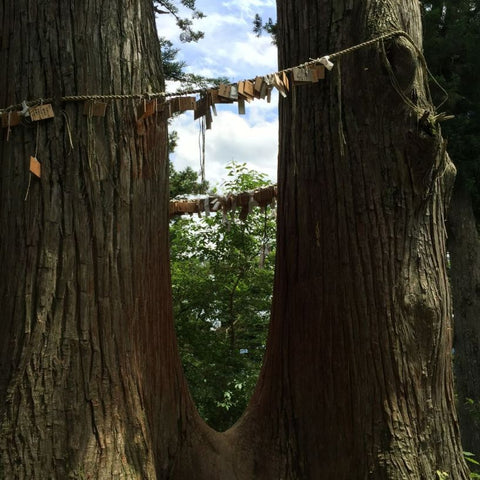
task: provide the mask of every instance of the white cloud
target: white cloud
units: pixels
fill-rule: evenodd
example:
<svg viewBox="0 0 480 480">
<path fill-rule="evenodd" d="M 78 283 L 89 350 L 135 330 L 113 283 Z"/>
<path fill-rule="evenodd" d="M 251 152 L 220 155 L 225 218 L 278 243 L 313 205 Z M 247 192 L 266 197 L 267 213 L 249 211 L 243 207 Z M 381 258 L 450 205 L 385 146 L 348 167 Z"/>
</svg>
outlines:
<svg viewBox="0 0 480 480">
<path fill-rule="evenodd" d="M 159 33 L 173 42 L 175 47 L 180 49 L 178 58 L 188 65 L 185 71 L 210 77 L 225 76 L 232 82 L 270 73 L 277 69 L 277 57 L 276 48 L 267 34 L 259 38 L 252 33 L 254 15 L 258 13 L 265 19 L 275 16 L 275 0 L 252 0 L 219 2 L 211 0 L 196 0 L 197 8 L 204 12 L 207 16 L 194 22 L 194 28 L 205 32 L 205 37 L 197 43 L 182 44 L 178 39 L 179 32 L 171 16 L 161 15 L 157 22 Z M 273 182 L 276 178 L 278 143 L 278 116 L 277 112 L 278 96 L 274 95 L 270 104 L 265 101 L 255 101 L 251 104 L 247 104 L 247 115 L 239 116 L 236 112 L 236 106 L 217 105 L 218 116 L 214 118 L 212 129 L 206 132 L 206 176 L 212 187 L 220 183 L 225 175 L 225 167 L 230 161 L 246 162 L 249 167 L 268 174 Z M 195 171 L 199 171 L 199 128 L 191 113 L 186 113 L 173 120 L 171 129 L 178 130 L 179 142 L 176 150 L 172 157 L 175 168 L 182 169 L 188 166 L 192 167 Z M 189 15 L 189 11 L 184 11 L 181 15 Z"/>
<path fill-rule="evenodd" d="M 274 17 L 276 4 L 275 0 L 244 0 L 239 2 L 234 0 L 233 1 L 222 2 L 222 6 L 226 8 L 234 9 L 239 10 L 249 17 L 253 17 L 256 13 L 262 14 L 263 10 L 269 9 L 273 11 L 266 14 Z"/>
<path fill-rule="evenodd" d="M 206 163 L 206 177 L 212 186 L 220 184 L 225 176 L 225 167 L 230 161 L 245 162 L 251 168 L 267 174 L 272 181 L 276 181 L 278 141 L 278 119 L 266 120 L 259 114 L 252 115 L 250 119 L 227 110 L 221 112 L 220 107 L 218 111 L 218 116 L 213 119 L 212 129 L 206 131 L 205 139 Z M 179 143 L 172 157 L 175 168 L 179 170 L 189 166 L 199 172 L 200 165 L 199 126 L 191 114 L 184 114 L 173 121 L 171 128 L 177 131 L 179 135 Z"/>
<path fill-rule="evenodd" d="M 171 15 L 159 15 L 156 22 L 158 36 L 165 38 L 171 41 L 175 44 L 179 43 L 179 30 L 174 17 Z"/>
<path fill-rule="evenodd" d="M 256 37 L 251 31 L 251 26 L 234 17 L 215 14 L 199 21 L 198 28 L 205 32 L 205 38 L 194 44 L 175 45 L 180 49 L 178 58 L 186 62 L 188 72 L 214 77 L 221 76 L 226 76 L 233 80 L 249 78 L 258 74 L 266 74 L 277 70 L 277 52 L 275 47 L 268 36 Z"/>
<path fill-rule="evenodd" d="M 219 4 L 210 0 L 197 1 L 197 7 L 206 13 L 206 17 L 194 21 L 194 29 L 203 31 L 205 35 L 203 39 L 193 43 L 182 43 L 178 40 L 179 31 L 172 16 L 162 15 L 157 19 L 157 27 L 160 35 L 171 40 L 179 51 L 178 58 L 187 63 L 187 71 L 208 76 L 228 76 L 232 81 L 251 77 L 260 74 L 271 73 L 277 69 L 277 57 L 276 48 L 267 34 L 258 38 L 252 31 L 254 14 L 258 13 L 263 14 L 265 10 L 267 16 L 274 15 L 274 2 L 270 0 L 249 0 L 245 2 L 226 2 Z M 188 16 L 188 11 L 183 13 Z"/>
</svg>

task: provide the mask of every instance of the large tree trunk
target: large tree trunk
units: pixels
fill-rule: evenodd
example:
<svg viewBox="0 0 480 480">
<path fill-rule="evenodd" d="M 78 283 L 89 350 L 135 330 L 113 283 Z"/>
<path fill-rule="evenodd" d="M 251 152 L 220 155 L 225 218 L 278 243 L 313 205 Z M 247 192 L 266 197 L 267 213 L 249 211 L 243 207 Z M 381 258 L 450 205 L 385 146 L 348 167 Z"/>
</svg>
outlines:
<svg viewBox="0 0 480 480">
<path fill-rule="evenodd" d="M 297 87 L 280 105 L 280 125 L 278 247 L 272 319 L 265 363 L 256 393 L 245 416 L 229 434 L 240 439 L 255 439 L 258 456 L 254 478 L 337 479 L 434 479 L 437 471 L 449 473 L 449 478 L 469 478 L 462 456 L 454 404 L 451 358 L 452 341 L 450 296 L 446 271 L 444 209 L 454 173 L 437 126 L 426 128 L 419 119 L 431 105 L 425 91 L 426 74 L 413 47 L 401 37 L 385 42 L 385 55 L 380 44 L 337 58 L 335 68 L 320 85 Z M 396 29 L 406 30 L 421 49 L 420 11 L 417 1 L 309 1 L 278 0 L 280 67 L 288 67 Z M 401 89 L 414 105 L 406 103 L 394 88 L 388 70 L 389 63 Z"/>
<path fill-rule="evenodd" d="M 136 135 L 135 100 L 110 103 L 105 118 L 83 116 L 83 104 L 54 104 L 56 118 L 13 128 L 8 143 L 2 130 L 0 172 L 0 380 L 0 477 L 37 479 L 96 478 L 166 478 L 179 439 L 181 398 L 187 398 L 177 356 L 171 318 L 167 233 L 168 229 L 167 146 L 165 122 L 158 117 L 147 118 L 145 135 Z M 0 103 L 2 107 L 34 98 L 83 94 L 125 94 L 162 90 L 160 55 L 151 0 L 73 2 L 61 0 L 21 1 L 1 2 Z M 35 153 L 42 165 L 41 179 L 29 175 L 29 157 Z"/>
<path fill-rule="evenodd" d="M 478 375 L 480 368 L 480 241 L 470 195 L 460 178 L 456 183 L 448 213 L 448 248 L 451 260 L 450 276 L 451 280 L 454 306 L 454 344 L 455 352 L 454 359 L 456 388 L 461 435 L 464 449 L 475 453 L 478 459 L 480 452 L 480 379 Z"/>
</svg>

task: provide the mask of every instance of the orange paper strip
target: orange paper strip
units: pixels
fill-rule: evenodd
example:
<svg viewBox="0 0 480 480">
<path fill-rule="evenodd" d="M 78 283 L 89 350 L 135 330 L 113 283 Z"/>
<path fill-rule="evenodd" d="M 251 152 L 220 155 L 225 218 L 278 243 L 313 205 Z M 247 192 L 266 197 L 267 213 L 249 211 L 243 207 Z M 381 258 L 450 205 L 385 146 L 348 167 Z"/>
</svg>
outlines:
<svg viewBox="0 0 480 480">
<path fill-rule="evenodd" d="M 41 165 L 40 163 L 35 157 L 31 156 L 30 159 L 30 172 L 32 173 L 39 178 L 41 177 Z"/>
</svg>

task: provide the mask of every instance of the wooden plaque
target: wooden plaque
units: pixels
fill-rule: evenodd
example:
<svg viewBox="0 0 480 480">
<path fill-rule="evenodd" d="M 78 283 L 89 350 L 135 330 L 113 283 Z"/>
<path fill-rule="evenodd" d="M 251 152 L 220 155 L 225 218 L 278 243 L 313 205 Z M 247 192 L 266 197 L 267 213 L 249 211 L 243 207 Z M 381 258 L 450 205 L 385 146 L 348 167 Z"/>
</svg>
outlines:
<svg viewBox="0 0 480 480">
<path fill-rule="evenodd" d="M 256 93 L 260 94 L 260 93 L 262 90 L 262 86 L 264 82 L 264 78 L 259 76 L 258 75 L 255 79 L 254 85 L 254 89 Z"/>
<path fill-rule="evenodd" d="M 144 100 L 138 105 L 137 110 L 137 119 L 138 121 L 148 117 L 156 113 L 157 109 L 157 99 L 149 101 L 145 100 Z"/>
<path fill-rule="evenodd" d="M 249 98 L 254 98 L 254 85 L 251 81 L 247 80 L 244 83 L 244 96 L 251 97 Z"/>
<path fill-rule="evenodd" d="M 95 116 L 96 117 L 104 117 L 106 112 L 107 104 L 107 103 L 92 101 L 94 100 L 90 100 L 86 102 L 85 101 L 83 114 L 88 116 L 91 117 Z"/>
<path fill-rule="evenodd" d="M 168 102 L 170 105 L 170 112 L 172 115 L 176 113 L 181 111 L 180 104 L 180 98 L 178 97 L 174 97 L 176 98 L 171 98 Z"/>
<path fill-rule="evenodd" d="M 54 114 L 53 109 L 51 104 L 44 104 L 46 105 L 41 105 L 34 107 L 29 108 L 28 112 L 29 112 L 31 120 L 34 121 L 38 121 L 54 117 Z"/>
<path fill-rule="evenodd" d="M 245 86 L 245 82 L 243 81 L 239 81 L 237 84 L 237 91 L 238 95 L 240 95 L 245 96 L 244 92 Z"/>
<path fill-rule="evenodd" d="M 230 85 L 220 84 L 218 90 L 218 95 L 221 97 L 228 99 L 230 99 L 231 86 Z"/>
<path fill-rule="evenodd" d="M 237 85 L 231 85 L 230 94 L 230 99 L 235 100 L 239 99 L 238 98 L 238 89 Z"/>
<path fill-rule="evenodd" d="M 314 65 L 316 66 L 312 69 L 314 73 L 314 77 L 315 77 L 317 81 L 325 79 L 325 66 L 323 65 Z"/>
<path fill-rule="evenodd" d="M 180 97 L 179 100 L 180 105 L 180 110 L 182 111 L 191 110 L 195 110 L 195 105 L 196 101 L 195 97 Z"/>
<path fill-rule="evenodd" d="M 21 121 L 21 116 L 18 111 L 8 111 L 10 112 L 3 113 L 1 119 L 2 127 L 6 128 L 18 125 Z"/>
<path fill-rule="evenodd" d="M 238 112 L 240 115 L 244 115 L 246 113 L 245 106 L 245 99 L 239 97 L 238 100 Z"/>
<path fill-rule="evenodd" d="M 196 101 L 194 116 L 195 120 L 207 114 L 208 105 L 207 102 L 207 97 L 203 97 Z"/>
</svg>

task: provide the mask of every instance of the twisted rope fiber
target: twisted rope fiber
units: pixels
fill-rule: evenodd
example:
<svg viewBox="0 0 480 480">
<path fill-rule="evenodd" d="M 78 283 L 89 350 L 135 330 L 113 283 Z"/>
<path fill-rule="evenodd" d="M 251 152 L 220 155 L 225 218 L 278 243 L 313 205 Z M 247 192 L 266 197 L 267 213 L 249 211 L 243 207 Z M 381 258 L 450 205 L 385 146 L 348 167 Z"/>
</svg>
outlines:
<svg viewBox="0 0 480 480">
<path fill-rule="evenodd" d="M 44 99 L 40 99 L 24 102 L 28 106 L 39 105 L 43 103 L 51 103 L 56 101 L 65 102 L 82 102 L 90 100 L 116 100 L 143 99 L 147 100 L 193 94 L 199 94 L 203 93 L 207 90 L 204 88 L 200 89 L 192 89 L 169 93 L 165 92 L 129 94 L 108 94 L 86 95 L 74 95 L 57 98 L 52 97 Z M 334 59 L 382 41 L 399 36 L 402 36 L 410 42 L 419 56 L 423 65 L 438 87 L 446 94 L 444 90 L 433 77 L 428 69 L 424 56 L 411 37 L 404 30 L 396 30 L 361 43 L 328 55 L 329 59 Z M 302 64 L 278 71 L 287 73 L 292 71 L 296 68 L 301 68 L 306 67 L 320 63 L 321 58 L 327 57 L 327 56 L 312 59 Z M 22 109 L 24 104 L 11 105 L 0 110 L 0 114 L 11 111 Z"/>
<path fill-rule="evenodd" d="M 34 100 L 27 101 L 24 103 L 28 106 L 36 106 L 45 103 L 50 103 L 58 101 L 65 103 L 72 102 L 82 102 L 90 100 L 119 100 L 140 99 L 151 100 L 151 99 L 168 97 L 179 96 L 205 92 L 204 88 L 200 89 L 193 89 L 183 90 L 179 92 L 169 92 L 144 93 L 130 94 L 107 94 L 85 95 L 77 95 L 65 96 L 56 98 L 52 97 L 46 98 L 41 98 Z M 15 104 L 0 110 L 1 113 L 22 109 L 25 104 Z"/>
<path fill-rule="evenodd" d="M 378 42 L 399 36 L 404 36 L 408 38 L 412 43 L 414 43 L 410 36 L 405 32 L 401 30 L 397 30 L 380 36 L 351 47 L 345 49 L 330 55 L 330 59 L 336 58 L 346 54 L 348 54 L 360 49 L 374 44 Z"/>
<path fill-rule="evenodd" d="M 334 59 L 347 54 L 351 53 L 355 51 L 374 44 L 378 42 L 399 36 L 405 36 L 410 42 L 414 44 L 414 42 L 408 34 L 402 30 L 397 30 L 380 36 L 361 43 L 347 48 L 331 54 L 326 56 L 330 59 Z M 309 60 L 309 61 L 294 67 L 290 67 L 281 71 L 286 72 L 291 72 L 296 68 L 300 68 L 309 66 L 314 65 L 320 63 L 320 59 L 325 57 L 318 57 L 318 58 Z"/>
</svg>

